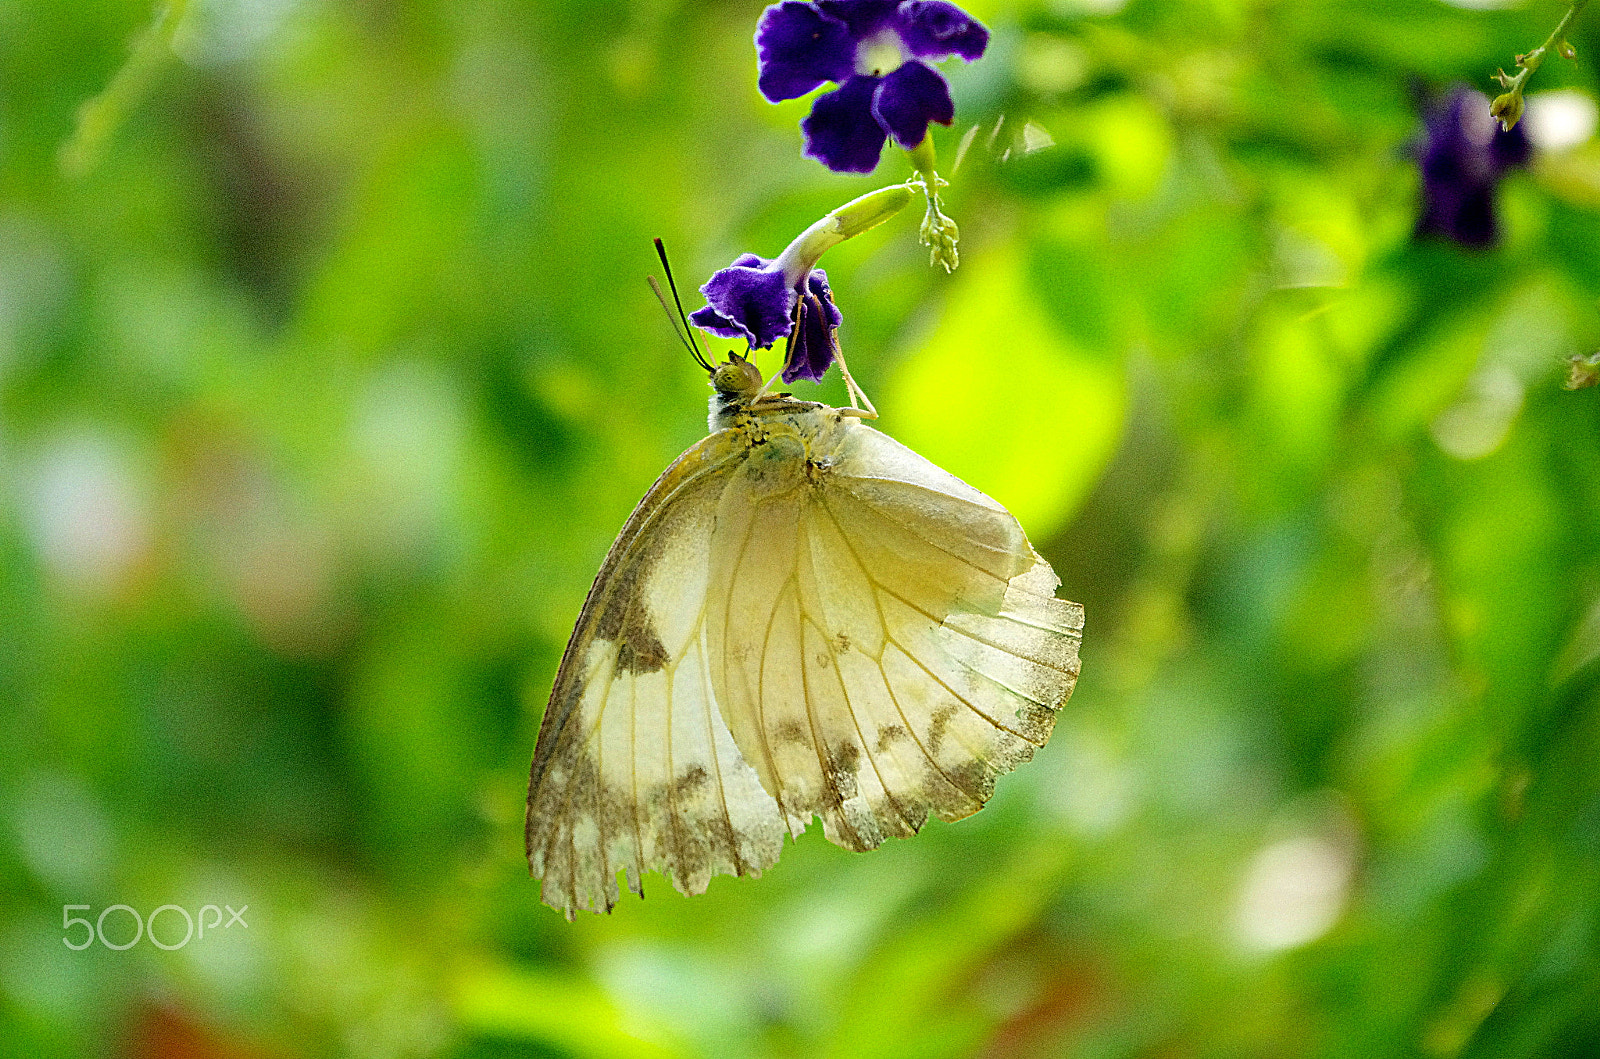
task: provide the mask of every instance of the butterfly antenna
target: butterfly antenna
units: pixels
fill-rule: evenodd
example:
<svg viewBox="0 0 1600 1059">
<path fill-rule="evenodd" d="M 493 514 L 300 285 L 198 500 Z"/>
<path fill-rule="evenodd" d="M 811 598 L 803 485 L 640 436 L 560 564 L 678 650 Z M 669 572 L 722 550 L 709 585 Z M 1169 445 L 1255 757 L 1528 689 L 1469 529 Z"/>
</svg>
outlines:
<svg viewBox="0 0 1600 1059">
<path fill-rule="evenodd" d="M 689 350 L 697 363 L 710 374 L 714 372 L 714 368 L 699 348 L 693 337 L 692 328 L 683 309 L 663 242 L 660 238 L 654 238 L 654 244 L 663 267 L 676 309 L 676 316 L 673 311 L 673 306 L 669 306 L 659 285 L 653 276 L 647 277 L 651 287 L 667 315 L 677 335 Z"/>
<path fill-rule="evenodd" d="M 700 365 L 710 370 L 709 366 L 698 350 L 693 344 L 685 333 L 672 307 L 667 301 L 664 294 L 654 276 L 647 276 L 647 281 L 658 300 L 666 313 L 676 335 Z"/>
</svg>

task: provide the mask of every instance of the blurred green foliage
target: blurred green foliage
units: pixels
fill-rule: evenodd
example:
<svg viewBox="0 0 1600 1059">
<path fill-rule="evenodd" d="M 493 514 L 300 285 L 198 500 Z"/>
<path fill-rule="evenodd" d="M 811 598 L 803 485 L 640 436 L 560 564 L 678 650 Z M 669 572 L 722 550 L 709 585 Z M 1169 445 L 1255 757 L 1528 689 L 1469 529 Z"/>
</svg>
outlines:
<svg viewBox="0 0 1600 1059">
<path fill-rule="evenodd" d="M 1012 507 L 1088 613 L 1084 676 L 1050 744 L 977 816 L 861 857 L 807 833 L 761 881 L 720 879 L 694 900 L 647 882 L 648 899 L 571 925 L 539 904 L 519 847 L 525 769 L 560 651 L 607 544 L 656 473 L 703 432 L 705 386 L 642 283 L 660 234 L 690 287 L 744 250 L 770 255 L 825 211 L 910 169 L 892 156 L 873 178 L 839 178 L 799 155 L 804 100 L 770 107 L 756 93 L 750 36 L 761 4 L 726 0 L 190 0 L 167 23 L 152 0 L 7 0 L 0 21 L 0 1053 L 21 1056 L 866 1057 L 1593 1056 L 1600 1042 L 1600 391 L 1564 392 L 1564 358 L 1600 345 L 1600 143 L 1580 127 L 1502 185 L 1503 243 L 1487 253 L 1414 240 L 1421 101 L 1459 81 L 1477 85 L 1549 34 L 1565 4 L 1466 5 L 1423 0 L 973 0 L 995 37 L 981 63 L 951 70 L 959 124 L 937 134 L 942 158 L 980 127 L 947 196 L 965 237 L 955 276 L 929 270 L 909 215 L 828 255 L 854 373 L 878 400 L 885 429 Z M 68 948 L 62 907 L 249 906 L 246 922 L 176 947 Z M 1575 62 L 1551 61 L 1533 86 L 1592 116 L 1600 18 L 1582 19 Z M 102 924 L 114 943 L 133 929 L 120 911 Z"/>
</svg>

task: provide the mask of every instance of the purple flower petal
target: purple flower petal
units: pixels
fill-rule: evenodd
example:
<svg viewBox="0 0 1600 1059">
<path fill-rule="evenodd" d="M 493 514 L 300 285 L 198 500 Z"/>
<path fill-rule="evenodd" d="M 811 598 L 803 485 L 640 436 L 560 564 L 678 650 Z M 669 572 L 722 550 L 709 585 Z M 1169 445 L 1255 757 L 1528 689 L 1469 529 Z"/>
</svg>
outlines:
<svg viewBox="0 0 1600 1059">
<path fill-rule="evenodd" d="M 854 75 L 837 90 L 816 97 L 810 115 L 800 123 L 806 140 L 805 153 L 837 172 L 870 173 L 876 166 L 887 134 L 873 114 L 873 100 L 880 78 Z"/>
<path fill-rule="evenodd" d="M 831 329 L 841 326 L 843 318 L 833 299 L 825 271 L 819 268 L 812 270 L 807 280 L 807 289 L 809 293 L 818 297 L 825 312 L 826 326 Z"/>
<path fill-rule="evenodd" d="M 824 13 L 847 24 L 854 40 L 859 42 L 876 33 L 894 20 L 901 0 L 815 0 L 817 7 Z"/>
<path fill-rule="evenodd" d="M 788 384 L 801 377 L 820 381 L 834 358 L 835 340 L 832 333 L 842 322 L 842 315 L 834 303 L 824 270 L 812 270 L 808 279 L 806 293 L 799 298 L 798 313 L 782 374 L 783 381 Z"/>
<path fill-rule="evenodd" d="M 1416 229 L 1418 235 L 1435 235 L 1447 238 L 1465 247 L 1477 249 L 1493 246 L 1499 239 L 1499 227 L 1490 187 L 1477 187 L 1464 192 L 1435 196 L 1425 203 L 1425 209 Z"/>
<path fill-rule="evenodd" d="M 1525 125 L 1520 122 L 1509 131 L 1497 128 L 1490 145 L 1490 160 L 1497 176 L 1510 169 L 1525 165 L 1530 161 L 1533 153 L 1532 143 L 1528 138 Z"/>
<path fill-rule="evenodd" d="M 872 110 L 876 117 L 903 148 L 914 148 L 925 138 L 930 120 L 949 125 L 953 119 L 953 104 L 946 82 L 938 72 L 918 59 L 907 62 L 883 79 L 873 98 Z"/>
<path fill-rule="evenodd" d="M 753 334 L 735 319 L 724 315 L 711 305 L 707 305 L 690 313 L 688 318 L 694 326 L 717 337 L 731 339 L 744 338 L 753 345 Z"/>
<path fill-rule="evenodd" d="M 791 383 L 800 378 L 822 381 L 833 355 L 828 331 L 815 296 L 808 295 L 800 299 L 799 315 L 781 376 L 784 383 Z"/>
<path fill-rule="evenodd" d="M 969 62 L 977 60 L 984 52 L 990 36 L 987 29 L 960 8 L 943 0 L 905 0 L 896 11 L 895 26 L 911 55 L 923 58 L 937 58 L 955 54 Z"/>
<path fill-rule="evenodd" d="M 1416 235 L 1438 235 L 1471 248 L 1491 247 L 1498 240 L 1499 230 L 1494 201 L 1498 183 L 1509 170 L 1527 163 L 1532 151 L 1521 125 L 1508 132 L 1500 129 L 1488 113 L 1488 100 L 1479 93 L 1458 87 L 1442 104 L 1430 110 L 1425 117 L 1426 136 L 1416 152 L 1423 179 L 1423 209 L 1416 228 Z"/>
<path fill-rule="evenodd" d="M 853 73 L 857 42 L 844 22 L 821 12 L 814 4 L 795 0 L 785 1 L 766 8 L 758 24 L 755 40 L 758 57 L 758 88 L 769 102 L 801 97 L 826 81 L 843 81 Z"/>
<path fill-rule="evenodd" d="M 792 314 L 798 295 L 786 282 L 781 271 L 768 267 L 771 262 L 747 253 L 737 259 L 734 264 L 717 272 L 700 289 L 709 304 L 691 314 L 690 319 L 695 326 L 721 338 L 745 338 L 751 348 L 767 348 L 790 331 Z"/>
</svg>

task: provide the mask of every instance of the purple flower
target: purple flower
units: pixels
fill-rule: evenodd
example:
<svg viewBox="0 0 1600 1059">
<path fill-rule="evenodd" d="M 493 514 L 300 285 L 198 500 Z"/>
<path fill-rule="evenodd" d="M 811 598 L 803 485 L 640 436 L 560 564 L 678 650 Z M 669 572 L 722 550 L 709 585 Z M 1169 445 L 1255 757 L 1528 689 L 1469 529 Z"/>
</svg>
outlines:
<svg viewBox="0 0 1600 1059">
<path fill-rule="evenodd" d="M 1521 124 L 1505 132 L 1491 116 L 1487 98 L 1469 88 L 1458 87 L 1441 103 L 1425 115 L 1425 138 L 1416 152 L 1423 179 L 1423 211 L 1416 228 L 1416 235 L 1440 235 L 1470 248 L 1490 247 L 1498 240 L 1499 228 L 1494 206 L 1495 188 L 1507 172 L 1528 163 L 1533 151 Z"/>
<path fill-rule="evenodd" d="M 691 323 L 720 338 L 745 338 L 750 348 L 767 348 L 786 335 L 789 341 L 782 379 L 787 383 L 801 377 L 820 380 L 833 359 L 836 343 L 834 332 L 842 322 L 842 315 L 834 303 L 824 270 L 816 268 L 803 273 L 786 265 L 786 256 L 769 260 L 753 254 L 742 254 L 729 267 L 719 270 L 700 289 L 710 303 L 690 315 Z"/>
<path fill-rule="evenodd" d="M 818 97 L 803 124 L 807 153 L 835 171 L 867 173 L 875 168 L 885 140 L 890 134 L 903 148 L 913 149 L 925 139 L 929 122 L 952 123 L 953 105 L 945 79 L 926 60 L 958 55 L 969 62 L 981 57 L 989 40 L 988 30 L 961 9 L 943 0 L 784 0 L 765 9 L 756 31 L 760 90 L 771 103 L 802 96 L 827 81 L 841 86 Z"/>
</svg>

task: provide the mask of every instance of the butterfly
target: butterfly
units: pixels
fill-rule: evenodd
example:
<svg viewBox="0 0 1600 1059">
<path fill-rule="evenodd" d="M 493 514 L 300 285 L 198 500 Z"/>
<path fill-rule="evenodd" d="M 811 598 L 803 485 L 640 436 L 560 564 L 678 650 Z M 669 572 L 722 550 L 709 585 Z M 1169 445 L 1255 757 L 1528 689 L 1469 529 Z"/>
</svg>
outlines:
<svg viewBox="0 0 1600 1059">
<path fill-rule="evenodd" d="M 785 836 L 798 836 L 816 815 L 832 843 L 859 852 L 917 832 L 931 815 L 954 822 L 982 808 L 998 776 L 1026 761 L 1045 743 L 1078 675 L 1083 607 L 1053 597 L 1060 581 L 1004 507 L 863 421 L 867 413 L 765 392 L 757 367 L 736 353 L 715 368 L 695 351 L 712 382 L 710 434 L 671 464 L 641 500 L 603 561 L 559 666 L 532 761 L 525 830 L 527 857 L 545 903 L 573 918 L 577 909 L 609 912 L 619 899 L 618 871 L 640 895 L 645 872 L 659 871 L 683 894 L 702 894 L 715 874 L 756 875 L 777 861 Z"/>
</svg>

